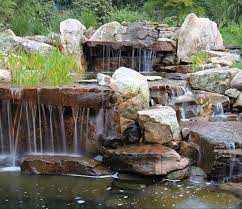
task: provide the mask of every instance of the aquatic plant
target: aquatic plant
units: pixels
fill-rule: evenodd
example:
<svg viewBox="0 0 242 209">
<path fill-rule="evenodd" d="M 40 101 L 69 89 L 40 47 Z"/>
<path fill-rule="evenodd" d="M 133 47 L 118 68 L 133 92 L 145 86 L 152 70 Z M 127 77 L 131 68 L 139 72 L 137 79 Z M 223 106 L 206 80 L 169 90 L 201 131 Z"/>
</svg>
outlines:
<svg viewBox="0 0 242 209">
<path fill-rule="evenodd" d="M 44 55 L 39 53 L 33 54 L 18 53 L 17 55 L 11 53 L 8 58 L 4 63 L 5 68 L 11 69 L 12 73 L 13 84 L 20 86 L 38 86 L 49 85 L 53 86 L 66 84 L 72 82 L 75 74 L 80 74 L 82 71 L 80 65 L 75 57 L 70 55 L 63 55 L 59 50 L 52 50 L 48 55 Z"/>
</svg>

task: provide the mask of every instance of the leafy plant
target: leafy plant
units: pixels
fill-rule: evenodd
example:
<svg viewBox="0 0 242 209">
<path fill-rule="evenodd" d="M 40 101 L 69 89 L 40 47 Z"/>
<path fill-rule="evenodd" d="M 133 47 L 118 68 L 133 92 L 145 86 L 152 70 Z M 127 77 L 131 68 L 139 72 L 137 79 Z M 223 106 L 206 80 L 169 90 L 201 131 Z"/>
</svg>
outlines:
<svg viewBox="0 0 242 209">
<path fill-rule="evenodd" d="M 72 0 L 72 4 L 71 8 L 76 17 L 79 17 L 82 12 L 89 11 L 91 11 L 97 18 L 97 22 L 100 24 L 104 23 L 107 21 L 109 14 L 113 9 L 112 4 L 112 0 Z"/>
<path fill-rule="evenodd" d="M 242 22 L 241 20 L 240 24 L 231 23 L 227 26 L 224 26 L 224 27 L 220 29 L 225 43 L 227 45 L 234 45 L 241 46 L 242 48 Z"/>
<path fill-rule="evenodd" d="M 201 51 L 196 54 L 198 55 L 193 55 L 192 58 L 192 67 L 193 71 L 197 71 L 199 70 L 201 65 L 207 64 L 210 57 L 208 53 L 206 52 Z"/>
<path fill-rule="evenodd" d="M 97 18 L 95 14 L 93 12 L 89 11 L 84 11 L 81 15 L 80 20 L 82 23 L 83 24 L 88 28 L 92 26 L 93 27 L 95 27 L 97 23 Z"/>
<path fill-rule="evenodd" d="M 203 13 L 203 9 L 197 2 L 197 0 L 148 0 L 145 5 L 146 10 L 152 14 L 155 11 L 160 11 L 161 15 L 162 18 L 170 16 L 175 16 L 176 18 L 176 24 L 177 26 L 181 25 L 181 20 L 188 14 L 192 12 L 201 13 Z"/>
<path fill-rule="evenodd" d="M 47 57 L 41 54 L 34 54 L 28 55 L 24 53 L 20 53 L 16 55 L 12 53 L 4 64 L 6 68 L 11 69 L 12 73 L 13 84 L 17 85 L 26 86 L 36 86 L 49 85 L 53 85 L 53 86 L 66 84 L 73 81 L 73 73 L 81 73 L 81 69 L 76 60 L 73 56 L 66 56 L 57 50 L 53 50 Z"/>
<path fill-rule="evenodd" d="M 241 69 L 242 69 L 242 58 L 239 63 L 234 64 L 233 67 L 235 67 Z"/>
<path fill-rule="evenodd" d="M 132 8 L 128 6 L 124 7 L 126 8 L 118 9 L 116 9 L 110 13 L 109 21 L 117 21 L 121 23 L 124 22 L 138 22 L 151 20 L 150 19 L 148 15 L 148 14 L 138 10 L 139 9 Z"/>
</svg>

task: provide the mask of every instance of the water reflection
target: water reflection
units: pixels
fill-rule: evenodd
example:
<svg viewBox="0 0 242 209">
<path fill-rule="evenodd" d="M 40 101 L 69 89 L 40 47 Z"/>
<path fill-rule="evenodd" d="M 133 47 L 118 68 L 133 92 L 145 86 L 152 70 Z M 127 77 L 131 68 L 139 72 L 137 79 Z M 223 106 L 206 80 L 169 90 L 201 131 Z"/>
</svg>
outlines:
<svg viewBox="0 0 242 209">
<path fill-rule="evenodd" d="M 78 208 L 93 209 L 112 209 L 116 208 L 141 209 L 168 209 L 172 208 L 179 209 L 201 209 L 221 209 L 226 208 L 238 209 L 242 206 L 239 198 L 227 193 L 220 191 L 213 186 L 205 184 L 201 185 L 188 182 L 183 183 L 179 182 L 174 183 L 170 182 L 159 182 L 154 183 L 151 179 L 144 180 L 139 178 L 115 179 L 110 178 L 102 179 L 94 179 L 75 177 L 53 176 L 24 176 L 17 172 L 13 173 L 4 172 L 0 174 L 0 209 L 36 209 L 40 208 L 49 209 L 74 209 Z"/>
</svg>

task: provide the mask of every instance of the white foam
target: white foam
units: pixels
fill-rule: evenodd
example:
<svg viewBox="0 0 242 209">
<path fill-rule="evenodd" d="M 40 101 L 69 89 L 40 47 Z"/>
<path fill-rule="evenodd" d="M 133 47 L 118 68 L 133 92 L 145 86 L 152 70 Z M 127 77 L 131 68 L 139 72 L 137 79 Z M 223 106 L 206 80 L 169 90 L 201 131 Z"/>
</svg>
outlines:
<svg viewBox="0 0 242 209">
<path fill-rule="evenodd" d="M 118 173 L 116 173 L 112 175 L 108 175 L 96 176 L 82 175 L 71 174 L 67 174 L 66 176 L 79 177 L 90 178 L 97 179 L 112 178 L 116 178 L 117 180 L 118 176 Z"/>
<path fill-rule="evenodd" d="M 0 168 L 0 172 L 20 172 L 21 168 L 20 170 L 20 167 L 2 167 L 4 168 Z"/>
</svg>

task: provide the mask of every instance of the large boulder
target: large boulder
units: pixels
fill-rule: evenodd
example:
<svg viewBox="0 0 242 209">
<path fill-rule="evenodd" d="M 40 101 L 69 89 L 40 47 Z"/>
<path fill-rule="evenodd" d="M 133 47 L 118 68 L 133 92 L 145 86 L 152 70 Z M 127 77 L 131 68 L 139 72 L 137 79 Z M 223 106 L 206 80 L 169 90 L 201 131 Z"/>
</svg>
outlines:
<svg viewBox="0 0 242 209">
<path fill-rule="evenodd" d="M 242 94 L 241 92 L 236 100 L 234 105 L 232 106 L 235 108 L 239 109 L 241 112 L 242 108 Z"/>
<path fill-rule="evenodd" d="M 65 53 L 73 54 L 77 54 L 81 52 L 81 42 L 84 41 L 85 41 L 84 32 L 86 31 L 86 27 L 79 21 L 75 19 L 68 19 L 66 20 L 61 22 L 60 24 L 61 42 L 62 45 Z"/>
<path fill-rule="evenodd" d="M 189 160 L 186 158 L 182 158 L 176 151 L 164 146 L 156 144 L 157 145 L 134 145 L 130 146 L 122 147 L 115 149 L 106 150 L 104 157 L 104 161 L 110 165 L 114 170 L 124 172 L 130 172 L 139 174 L 144 175 L 166 175 L 173 171 L 181 170 L 185 168 L 189 165 Z"/>
<path fill-rule="evenodd" d="M 237 73 L 231 81 L 230 86 L 231 84 L 231 88 L 234 88 L 238 90 L 242 91 L 242 72 L 238 72 L 240 73 Z"/>
<path fill-rule="evenodd" d="M 229 68 L 223 67 L 225 68 L 216 68 L 197 72 L 190 75 L 190 79 L 189 80 L 191 85 L 193 89 L 202 90 L 213 92 L 221 94 L 224 94 L 226 90 L 230 88 L 230 83 L 233 78 L 240 70 L 236 68 Z"/>
<path fill-rule="evenodd" d="M 232 99 L 237 99 L 239 97 L 240 93 L 240 91 L 234 88 L 232 88 L 228 89 L 225 93 L 225 95 Z"/>
<path fill-rule="evenodd" d="M 119 33 L 123 31 L 126 31 L 126 27 L 122 26 L 119 22 L 115 21 L 113 22 L 107 23 L 103 25 L 95 31 L 95 32 L 90 39 L 90 41 L 113 42 L 117 41 L 115 36 Z"/>
<path fill-rule="evenodd" d="M 142 97 L 145 107 L 149 106 L 149 90 L 148 83 L 146 77 L 139 73 L 131 69 L 123 67 L 120 67 L 119 69 L 115 71 L 112 77 L 114 81 L 114 87 L 116 91 L 119 101 L 127 101 L 127 100 L 132 98 L 135 96 L 139 95 Z"/>
<path fill-rule="evenodd" d="M 192 13 L 187 16 L 183 24 L 179 30 L 177 38 L 178 40 L 178 45 L 177 56 L 184 62 L 191 62 L 191 59 L 192 55 L 196 55 L 199 51 L 204 50 L 209 50 L 215 48 L 224 48 L 222 36 L 218 30 L 217 25 L 216 23 L 207 18 L 200 18 L 196 16 L 196 15 Z"/>
<path fill-rule="evenodd" d="M 144 133 L 145 141 L 148 142 L 163 144 L 173 139 L 173 135 L 179 133 L 179 126 L 176 115 L 176 111 L 171 108 L 172 107 L 164 106 L 157 106 L 155 107 L 147 110 L 139 111 L 138 114 L 138 121 L 142 128 L 144 129 Z"/>
<path fill-rule="evenodd" d="M 7 54 L 10 53 L 14 53 L 20 50 L 21 51 L 23 51 L 29 54 L 34 53 L 48 54 L 53 48 L 51 45 L 44 43 L 36 41 L 31 40 L 24 38 L 16 36 L 11 30 L 7 30 L 1 33 L 0 34 L 0 51 L 1 51 Z"/>
<path fill-rule="evenodd" d="M 129 125 L 134 124 L 137 119 L 137 112 L 144 109 L 149 107 L 149 103 L 150 99 L 148 83 L 146 77 L 139 73 L 129 68 L 122 67 L 115 71 L 112 77 L 110 86 L 115 92 L 117 96 L 119 115 L 120 113 L 120 122 L 121 132 L 123 133 L 124 131 Z"/>
<path fill-rule="evenodd" d="M 64 175 L 85 175 L 94 176 L 111 175 L 112 171 L 107 167 L 102 164 L 102 162 L 96 160 L 89 157 L 70 157 L 64 156 L 66 157 L 58 156 L 30 156 L 23 158 L 21 161 L 21 170 L 23 173 L 37 175 L 37 174 L 42 175 L 51 175 L 55 174 Z"/>
</svg>

